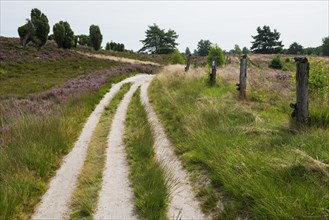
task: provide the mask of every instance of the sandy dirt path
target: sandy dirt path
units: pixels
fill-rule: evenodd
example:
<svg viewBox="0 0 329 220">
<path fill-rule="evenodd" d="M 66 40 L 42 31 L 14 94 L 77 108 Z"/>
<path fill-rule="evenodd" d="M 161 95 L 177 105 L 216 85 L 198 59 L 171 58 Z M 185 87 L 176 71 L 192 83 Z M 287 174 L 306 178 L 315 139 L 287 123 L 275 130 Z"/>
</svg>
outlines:
<svg viewBox="0 0 329 220">
<path fill-rule="evenodd" d="M 109 104 L 112 99 L 124 83 L 137 81 L 143 79 L 149 75 L 141 74 L 126 79 L 116 84 L 114 84 L 110 90 L 103 98 L 89 117 L 78 139 L 70 153 L 66 155 L 60 168 L 50 182 L 49 187 L 47 191 L 42 198 L 41 202 L 38 205 L 32 219 L 68 219 L 70 211 L 69 206 L 73 192 L 76 186 L 77 179 L 82 169 L 84 161 L 86 157 L 87 151 L 93 132 L 97 125 L 105 107 Z"/>
<path fill-rule="evenodd" d="M 132 59 L 121 57 L 119 57 L 108 55 L 93 54 L 84 52 L 77 51 L 77 53 L 90 57 L 94 57 L 100 59 L 111 60 L 121 62 L 135 64 L 144 64 L 149 65 L 160 66 L 160 64 L 154 62 L 148 61 L 144 61 Z"/>
<path fill-rule="evenodd" d="M 108 140 L 108 147 L 106 153 L 106 164 L 103 176 L 103 182 L 96 213 L 93 219 L 137 219 L 137 212 L 136 214 L 133 198 L 133 191 L 129 181 L 129 166 L 127 160 L 123 138 L 125 126 L 125 122 L 128 106 L 133 95 L 140 85 L 151 80 L 153 76 L 145 76 L 144 78 L 135 81 L 135 82 L 126 94 L 118 107 L 114 116 Z"/>
<path fill-rule="evenodd" d="M 148 119 L 155 139 L 154 142 L 154 146 L 157 160 L 162 164 L 164 168 L 170 175 L 173 179 L 173 183 L 170 191 L 170 195 L 171 201 L 169 205 L 169 211 L 168 215 L 169 219 L 207 219 L 207 217 L 203 215 L 198 202 L 195 197 L 195 195 L 189 182 L 187 173 L 186 173 L 181 164 L 175 153 L 169 140 L 165 133 L 165 131 L 149 101 L 147 90 L 150 83 L 149 81 L 141 86 L 141 99 L 142 103 L 146 110 Z"/>
</svg>

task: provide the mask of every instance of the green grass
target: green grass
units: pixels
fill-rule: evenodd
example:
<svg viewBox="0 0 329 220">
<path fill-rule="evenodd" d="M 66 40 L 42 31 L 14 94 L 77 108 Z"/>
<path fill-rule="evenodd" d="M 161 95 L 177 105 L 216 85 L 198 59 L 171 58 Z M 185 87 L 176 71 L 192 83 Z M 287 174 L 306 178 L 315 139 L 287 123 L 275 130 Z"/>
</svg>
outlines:
<svg viewBox="0 0 329 220">
<path fill-rule="evenodd" d="M 53 61 L 34 63 L 35 62 L 25 63 L 6 64 L 0 67 L 0 96 L 24 96 L 38 92 L 44 91 L 56 85 L 60 85 L 66 82 L 67 80 L 72 79 L 80 75 L 86 74 L 96 70 L 108 69 L 116 65 L 112 62 L 90 58 L 81 58 L 79 59 L 69 59 L 57 61 Z"/>
<path fill-rule="evenodd" d="M 100 121 L 95 130 L 90 143 L 88 149 L 87 157 L 82 171 L 79 177 L 77 189 L 75 191 L 73 197 L 73 201 L 71 205 L 71 210 L 72 210 L 70 218 L 73 219 L 92 219 L 93 214 L 96 209 L 98 198 L 98 194 L 101 188 L 103 171 L 105 163 L 108 134 L 109 134 L 112 122 L 112 119 L 119 104 L 121 100 L 125 94 L 129 89 L 132 84 L 124 84 L 120 90 L 111 101 L 109 105 L 106 107 L 104 112 L 100 119 Z"/>
<path fill-rule="evenodd" d="M 194 182 L 199 189 L 198 195 L 202 203 L 203 210 L 212 213 L 217 219 L 233 219 L 240 215 L 255 219 L 327 219 L 329 215 L 329 186 L 328 167 L 315 165 L 320 161 L 329 164 L 329 131 L 328 126 L 329 106 L 319 106 L 314 100 L 310 98 L 311 125 L 300 127 L 291 122 L 289 104 L 293 100 L 286 100 L 278 95 L 274 99 L 272 94 L 261 88 L 252 88 L 263 96 L 261 101 L 239 101 L 233 83 L 220 83 L 215 87 L 208 87 L 204 79 L 186 76 L 159 76 L 153 80 L 149 90 L 151 100 L 171 139 L 186 168 L 195 176 L 205 176 L 211 180 L 211 185 L 200 185 L 196 177 Z M 218 194 L 225 194 L 222 202 L 226 203 L 224 211 L 220 211 L 217 205 L 220 200 Z M 307 154 L 307 158 L 296 151 L 297 149 Z"/>
<path fill-rule="evenodd" d="M 133 185 L 135 197 L 135 204 L 137 208 L 139 216 L 143 219 L 153 219 L 151 220 L 167 219 L 166 213 L 168 202 L 168 190 L 167 183 L 165 179 L 165 175 L 163 170 L 156 161 L 153 148 L 153 140 L 151 130 L 147 120 L 146 112 L 140 102 L 140 89 L 134 95 L 128 109 L 126 124 L 125 140 L 129 163 L 131 168 L 130 174 L 130 178 Z"/>
<path fill-rule="evenodd" d="M 57 110 L 53 111 L 51 115 L 43 115 L 25 114 L 12 120 L 12 129 L 3 138 L 7 139 L 7 145 L 0 147 L 0 219 L 26 219 L 30 217 L 35 206 L 45 192 L 49 179 L 53 176 L 60 165 L 61 159 L 70 150 L 77 138 L 87 118 L 93 110 L 95 106 L 107 91 L 108 91 L 112 84 L 135 74 L 127 74 L 116 77 L 110 77 L 98 92 L 84 94 L 58 106 Z"/>
</svg>

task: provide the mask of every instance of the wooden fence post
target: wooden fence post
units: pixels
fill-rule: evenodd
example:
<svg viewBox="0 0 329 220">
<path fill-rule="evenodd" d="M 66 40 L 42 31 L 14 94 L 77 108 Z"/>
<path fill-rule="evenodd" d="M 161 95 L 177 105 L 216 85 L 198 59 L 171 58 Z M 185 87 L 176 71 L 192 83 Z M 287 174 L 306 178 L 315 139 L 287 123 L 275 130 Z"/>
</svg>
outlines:
<svg viewBox="0 0 329 220">
<path fill-rule="evenodd" d="M 307 58 L 305 57 L 295 57 L 296 67 L 296 103 L 292 103 L 290 106 L 295 110 L 292 114 L 292 115 L 296 120 L 298 122 L 304 123 L 308 121 L 308 87 L 309 67 L 309 63 Z"/>
<path fill-rule="evenodd" d="M 187 59 L 187 62 L 185 68 L 185 72 L 188 72 L 189 69 L 192 56 L 190 53 Z"/>
<path fill-rule="evenodd" d="M 238 88 L 237 89 L 240 93 L 240 97 L 243 99 L 247 98 L 246 97 L 246 88 L 247 70 L 247 55 L 243 55 L 240 60 L 240 75 L 239 80 L 240 78 L 238 85 L 237 83 Z"/>
<path fill-rule="evenodd" d="M 210 75 L 210 85 L 212 86 L 216 84 L 216 56 L 214 56 L 212 60 L 212 71 Z"/>
</svg>

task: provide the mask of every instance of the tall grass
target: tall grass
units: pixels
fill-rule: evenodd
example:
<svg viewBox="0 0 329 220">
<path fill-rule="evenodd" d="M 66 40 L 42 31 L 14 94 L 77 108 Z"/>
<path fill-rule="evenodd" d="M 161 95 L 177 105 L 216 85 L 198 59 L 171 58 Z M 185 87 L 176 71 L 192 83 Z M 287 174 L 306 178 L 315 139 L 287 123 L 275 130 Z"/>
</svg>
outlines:
<svg viewBox="0 0 329 220">
<path fill-rule="evenodd" d="M 135 203 L 139 216 L 143 219 L 151 219 L 156 220 L 167 219 L 166 212 L 167 210 L 169 194 L 164 172 L 160 165 L 156 162 L 153 147 L 154 144 L 150 127 L 147 121 L 147 115 L 139 99 L 140 91 L 139 89 L 134 95 L 128 109 L 126 124 L 125 140 L 128 157 L 128 161 L 131 167 L 130 178 L 133 185 L 135 197 Z"/>
<path fill-rule="evenodd" d="M 280 96 L 280 90 L 285 91 L 284 86 L 271 90 L 259 83 L 259 87 L 253 87 L 249 96 L 261 95 L 261 99 L 255 99 L 244 101 L 239 101 L 236 94 L 234 83 L 230 81 L 231 76 L 226 78 L 222 77 L 217 86 L 213 88 L 206 86 L 206 77 L 196 77 L 165 73 L 161 73 L 152 83 L 149 90 L 151 100 L 175 146 L 177 152 L 181 157 L 186 168 L 197 176 L 204 175 L 211 181 L 211 186 L 201 184 L 196 178 L 195 183 L 199 190 L 199 195 L 204 210 L 210 212 L 218 219 L 233 219 L 238 216 L 247 216 L 252 219 L 324 219 L 329 218 L 329 180 L 327 175 L 329 160 L 329 132 L 327 121 L 329 110 L 327 106 L 318 106 L 316 102 L 310 102 L 310 115 L 317 115 L 317 119 L 323 123 L 302 127 L 296 127 L 290 120 L 291 110 L 289 106 L 291 96 Z M 278 86 L 277 82 L 272 78 L 273 83 Z M 254 76 L 254 82 L 260 76 Z M 266 85 L 271 84 L 271 79 Z M 322 164 L 319 168 L 318 163 Z"/>
<path fill-rule="evenodd" d="M 120 90 L 111 101 L 108 107 L 106 107 L 104 112 L 100 119 L 100 121 L 95 130 L 88 148 L 87 158 L 84 164 L 83 169 L 79 177 L 77 189 L 75 191 L 73 197 L 73 201 L 71 205 L 71 210 L 72 210 L 70 218 L 73 219 L 91 219 L 96 209 L 98 198 L 98 194 L 101 188 L 102 180 L 103 169 L 105 164 L 105 153 L 107 146 L 108 134 L 109 134 L 113 116 L 114 116 L 116 109 L 124 95 L 129 89 L 132 84 L 124 84 Z"/>
<path fill-rule="evenodd" d="M 50 115 L 27 114 L 19 115 L 9 119 L 11 128 L 3 134 L 1 134 L 1 138 L 6 140 L 4 145 L 0 147 L 0 219 L 26 219 L 30 217 L 35 206 L 45 192 L 49 178 L 54 175 L 60 164 L 62 156 L 69 152 L 80 132 L 85 121 L 101 98 L 109 89 L 113 82 L 120 81 L 125 77 L 131 76 L 133 74 L 127 74 L 111 78 L 96 92 L 84 93 L 71 99 L 64 103 L 59 104 L 60 106 L 52 111 Z"/>
</svg>

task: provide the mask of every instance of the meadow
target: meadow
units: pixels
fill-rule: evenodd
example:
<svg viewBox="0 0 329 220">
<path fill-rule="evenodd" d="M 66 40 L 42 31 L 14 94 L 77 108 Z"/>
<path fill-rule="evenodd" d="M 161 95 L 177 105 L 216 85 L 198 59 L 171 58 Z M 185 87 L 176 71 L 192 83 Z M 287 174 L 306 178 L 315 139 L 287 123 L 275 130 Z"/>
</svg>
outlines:
<svg viewBox="0 0 329 220">
<path fill-rule="evenodd" d="M 208 83 L 208 75 L 206 69 L 195 69 L 184 75 L 183 66 L 173 66 L 164 68 L 154 80 L 149 88 L 150 98 L 172 141 L 175 149 L 186 169 L 190 171 L 192 180 L 196 189 L 204 211 L 208 213 L 216 219 L 234 219 L 238 217 L 256 219 L 326 219 L 329 215 L 329 187 L 329 144 L 329 106 L 326 99 L 320 99 L 317 94 L 311 94 L 309 103 L 310 113 L 310 121 L 308 125 L 302 125 L 296 124 L 290 115 L 292 110 L 288 105 L 295 100 L 294 86 L 290 72 L 270 69 L 264 65 L 259 67 L 249 64 L 248 75 L 247 100 L 240 100 L 235 84 L 238 80 L 239 72 L 238 58 L 235 62 L 217 70 L 218 78 L 216 86 L 210 87 Z M 256 63 L 255 57 L 250 57 Z"/>
</svg>

